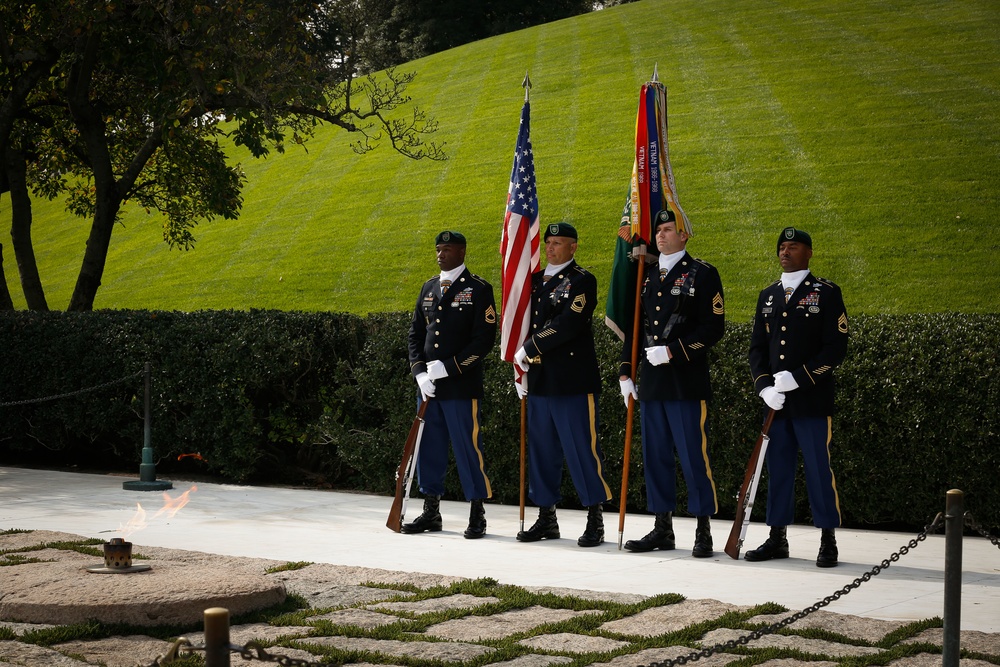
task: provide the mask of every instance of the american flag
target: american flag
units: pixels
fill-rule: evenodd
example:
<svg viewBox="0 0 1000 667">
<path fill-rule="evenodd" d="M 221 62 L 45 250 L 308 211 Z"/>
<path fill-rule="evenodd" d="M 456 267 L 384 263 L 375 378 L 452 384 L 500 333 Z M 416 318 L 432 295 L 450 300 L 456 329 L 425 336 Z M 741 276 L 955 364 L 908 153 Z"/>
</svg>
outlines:
<svg viewBox="0 0 1000 667">
<path fill-rule="evenodd" d="M 528 336 L 530 319 L 531 274 L 538 271 L 540 265 L 539 242 L 539 212 L 529 128 L 530 108 L 527 99 L 523 105 L 508 193 L 507 204 L 501 239 L 502 271 L 501 352 L 503 361 L 513 362 L 514 355 Z"/>
</svg>

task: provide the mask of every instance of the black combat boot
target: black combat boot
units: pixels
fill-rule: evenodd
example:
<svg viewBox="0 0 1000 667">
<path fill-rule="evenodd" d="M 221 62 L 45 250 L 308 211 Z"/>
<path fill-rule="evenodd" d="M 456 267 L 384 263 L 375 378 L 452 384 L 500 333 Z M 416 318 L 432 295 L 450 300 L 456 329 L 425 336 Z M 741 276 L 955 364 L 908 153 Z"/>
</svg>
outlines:
<svg viewBox="0 0 1000 667">
<path fill-rule="evenodd" d="M 424 498 L 423 512 L 413 522 L 402 525 L 400 532 L 410 534 L 425 532 L 434 532 L 442 530 L 442 518 L 439 509 L 440 496 L 428 496 Z"/>
<path fill-rule="evenodd" d="M 485 514 L 484 503 L 483 499 L 475 499 L 471 501 L 469 524 L 464 534 L 465 539 L 477 539 L 485 536 L 487 524 Z"/>
<path fill-rule="evenodd" d="M 624 545 L 624 549 L 635 552 L 647 552 L 655 549 L 670 550 L 675 549 L 675 537 L 672 525 L 672 512 L 655 514 L 654 529 L 639 540 L 628 540 Z"/>
<path fill-rule="evenodd" d="M 516 537 L 517 541 L 526 542 L 532 542 L 544 539 L 559 539 L 560 534 L 556 516 L 556 510 L 555 505 L 545 507 L 540 507 L 538 518 L 534 524 L 527 530 L 519 531 Z"/>
<path fill-rule="evenodd" d="M 588 507 L 588 514 L 587 525 L 585 531 L 578 540 L 578 546 L 585 547 L 596 547 L 604 542 L 604 533 L 603 508 L 601 504 Z"/>
<path fill-rule="evenodd" d="M 828 568 L 838 566 L 838 556 L 839 554 L 835 536 L 835 529 L 830 529 L 821 529 L 821 537 L 820 546 L 816 562 L 817 567 Z"/>
<path fill-rule="evenodd" d="M 705 558 L 713 556 L 713 542 L 710 525 L 710 518 L 707 516 L 698 516 L 697 523 L 694 546 L 692 552 L 692 556 L 700 558 Z"/>
<path fill-rule="evenodd" d="M 746 561 L 756 562 L 774 559 L 789 558 L 789 551 L 785 526 L 772 526 L 770 530 L 770 534 L 766 541 L 756 549 L 752 550 L 746 552 L 744 557 Z"/>
</svg>

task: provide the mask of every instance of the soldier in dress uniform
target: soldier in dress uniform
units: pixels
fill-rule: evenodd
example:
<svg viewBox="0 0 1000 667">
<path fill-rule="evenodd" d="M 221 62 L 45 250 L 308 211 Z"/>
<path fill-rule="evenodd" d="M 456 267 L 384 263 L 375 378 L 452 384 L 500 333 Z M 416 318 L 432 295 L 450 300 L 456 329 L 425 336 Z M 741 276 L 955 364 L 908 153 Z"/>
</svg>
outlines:
<svg viewBox="0 0 1000 667">
<path fill-rule="evenodd" d="M 715 267 L 688 254 L 685 248 L 690 234 L 677 230 L 674 212 L 666 210 L 659 213 L 654 228 L 659 268 L 644 279 L 641 295 L 645 355 L 640 367 L 638 395 L 631 377 L 632 336 L 626 337 L 621 352 L 620 385 L 627 408 L 630 397 L 640 401 L 643 456 L 648 510 L 655 515 L 654 529 L 641 539 L 627 541 L 624 546 L 630 551 L 671 550 L 676 547 L 671 515 L 676 509 L 675 453 L 680 462 L 688 491 L 688 510 L 698 519 L 692 556 L 707 557 L 714 555 L 709 517 L 717 512 L 718 506 L 707 441 L 707 403 L 711 396 L 708 350 L 723 337 L 725 322 L 723 291 L 720 275 Z"/>
<path fill-rule="evenodd" d="M 745 552 L 745 561 L 762 561 L 790 556 L 785 527 L 793 522 L 795 501 L 794 485 L 799 450 L 803 455 L 807 489 L 814 525 L 821 529 L 820 546 L 816 563 L 818 567 L 835 567 L 839 561 L 834 529 L 841 523 L 838 493 L 830 459 L 834 402 L 834 369 L 845 359 L 848 342 L 848 319 L 840 288 L 830 281 L 815 277 L 808 268 L 812 252 L 812 240 L 808 233 L 789 226 L 781 231 L 777 244 L 777 253 L 782 270 L 781 278 L 760 292 L 756 308 L 749 353 L 749 361 L 755 390 L 767 405 L 777 412 L 769 432 L 770 440 L 766 455 L 768 482 L 766 522 L 771 527 L 769 537 L 759 548 Z"/>
<path fill-rule="evenodd" d="M 598 438 L 598 398 L 601 385 L 591 319 L 597 303 L 597 279 L 574 261 L 578 238 L 577 230 L 567 222 L 547 225 L 544 235 L 546 268 L 532 276 L 531 335 L 515 354 L 515 361 L 528 375 L 529 498 L 539 507 L 538 519 L 531 528 L 517 533 L 517 541 L 527 542 L 560 538 L 555 506 L 561 499 L 560 490 L 564 457 L 581 503 L 588 508 L 587 526 L 577 545 L 584 547 L 599 546 L 604 540 L 602 503 L 612 498 L 610 488 L 603 478 L 603 457 Z"/>
<path fill-rule="evenodd" d="M 435 239 L 437 261 L 441 273 L 424 283 L 417 300 L 408 336 L 408 348 L 411 371 L 419 387 L 421 401 L 428 401 L 422 438 L 417 459 L 419 490 L 426 495 L 422 514 L 401 528 L 403 534 L 442 530 L 439 500 L 443 494 L 450 440 L 465 498 L 471 501 L 469 524 L 463 535 L 469 539 L 482 538 L 487 530 L 483 501 L 492 495 L 490 483 L 484 469 L 480 403 L 484 394 L 483 361 L 495 342 L 497 323 L 493 287 L 465 267 L 466 238 L 458 232 L 442 231 Z"/>
</svg>

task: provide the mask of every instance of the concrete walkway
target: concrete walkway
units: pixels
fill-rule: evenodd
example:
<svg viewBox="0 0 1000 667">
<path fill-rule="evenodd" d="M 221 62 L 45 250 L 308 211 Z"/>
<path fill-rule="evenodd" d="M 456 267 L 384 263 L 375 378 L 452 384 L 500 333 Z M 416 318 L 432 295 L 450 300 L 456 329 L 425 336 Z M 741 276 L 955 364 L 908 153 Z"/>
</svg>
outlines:
<svg viewBox="0 0 1000 667">
<path fill-rule="evenodd" d="M 68 473 L 0 467 L 0 528 L 60 531 L 107 540 L 116 536 L 141 505 L 149 525 L 127 538 L 137 544 L 234 556 L 343 565 L 474 578 L 489 577 L 508 584 L 648 595 L 670 593 L 742 606 L 774 602 L 793 610 L 803 609 L 844 587 L 908 543 L 916 534 L 838 529 L 841 566 L 827 570 L 815 567 L 819 531 L 806 525 L 789 527 L 790 559 L 756 564 L 732 560 L 720 551 L 731 524 L 720 520 L 712 524 L 718 555 L 707 560 L 690 557 L 695 520 L 676 518 L 677 551 L 635 554 L 617 549 L 617 514 L 606 514 L 609 541 L 598 548 L 582 549 L 575 544 L 585 525 L 585 512 L 561 510 L 557 513 L 563 539 L 523 545 L 514 539 L 519 527 L 518 507 L 487 504 L 488 536 L 480 540 L 463 539 L 469 504 L 443 501 L 444 532 L 403 536 L 385 528 L 391 498 L 329 491 L 175 482 L 170 497 L 191 490 L 189 503 L 173 517 L 154 515 L 164 502 L 163 493 L 124 491 L 121 484 L 136 477 Z M 930 536 L 880 575 L 826 607 L 826 611 L 887 620 L 914 621 L 943 615 L 944 536 Z M 961 629 L 1000 634 L 1000 550 L 984 538 L 966 537 L 964 541 Z M 651 528 L 651 516 L 627 515 L 624 539 L 639 538 Z M 747 543 L 752 548 L 767 536 L 766 526 L 752 523 Z M 411 518 L 420 512 L 420 500 L 412 498 L 406 514 Z M 535 509 L 527 508 L 525 524 L 533 522 Z"/>
</svg>

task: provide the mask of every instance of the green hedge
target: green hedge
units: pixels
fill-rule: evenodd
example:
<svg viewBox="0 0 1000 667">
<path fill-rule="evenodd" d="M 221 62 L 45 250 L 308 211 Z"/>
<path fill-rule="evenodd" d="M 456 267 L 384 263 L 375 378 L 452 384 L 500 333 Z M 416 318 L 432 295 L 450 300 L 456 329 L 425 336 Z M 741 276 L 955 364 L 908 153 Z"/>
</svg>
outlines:
<svg viewBox="0 0 1000 667">
<path fill-rule="evenodd" d="M 42 403 L 0 407 L 0 455 L 3 461 L 135 471 L 143 441 L 142 365 L 152 362 L 152 440 L 159 476 L 199 473 L 234 482 L 298 484 L 391 493 L 400 450 L 415 411 L 415 390 L 406 361 L 407 314 L 353 315 L 270 311 L 147 312 L 101 311 L 90 313 L 0 313 L 0 341 L 5 357 L 0 369 L 0 403 L 56 395 L 124 379 L 101 389 Z M 838 412 L 834 424 L 833 458 L 846 526 L 919 526 L 943 508 L 945 491 L 956 487 L 966 492 L 966 506 L 984 526 L 1000 524 L 998 407 L 1000 403 L 997 352 L 1000 329 L 999 315 L 855 316 L 848 359 L 839 372 Z M 714 402 L 710 408 L 710 443 L 722 517 L 732 517 L 735 494 L 762 417 L 761 402 L 752 395 L 746 360 L 750 323 L 731 323 L 722 342 L 713 351 Z M 488 358 L 483 419 L 487 469 L 497 502 L 518 502 L 519 405 L 511 386 L 512 371 L 494 351 Z M 601 438 L 614 507 L 619 501 L 626 420 L 616 377 L 618 341 L 602 323 L 595 323 L 605 389 L 600 400 Z M 632 449 L 628 503 L 630 510 L 645 509 L 638 419 Z M 799 483 L 797 521 L 810 518 L 804 485 Z M 462 498 L 457 476 L 451 470 L 447 483 L 449 498 Z M 565 504 L 572 506 L 577 498 L 567 474 L 564 485 Z"/>
</svg>

